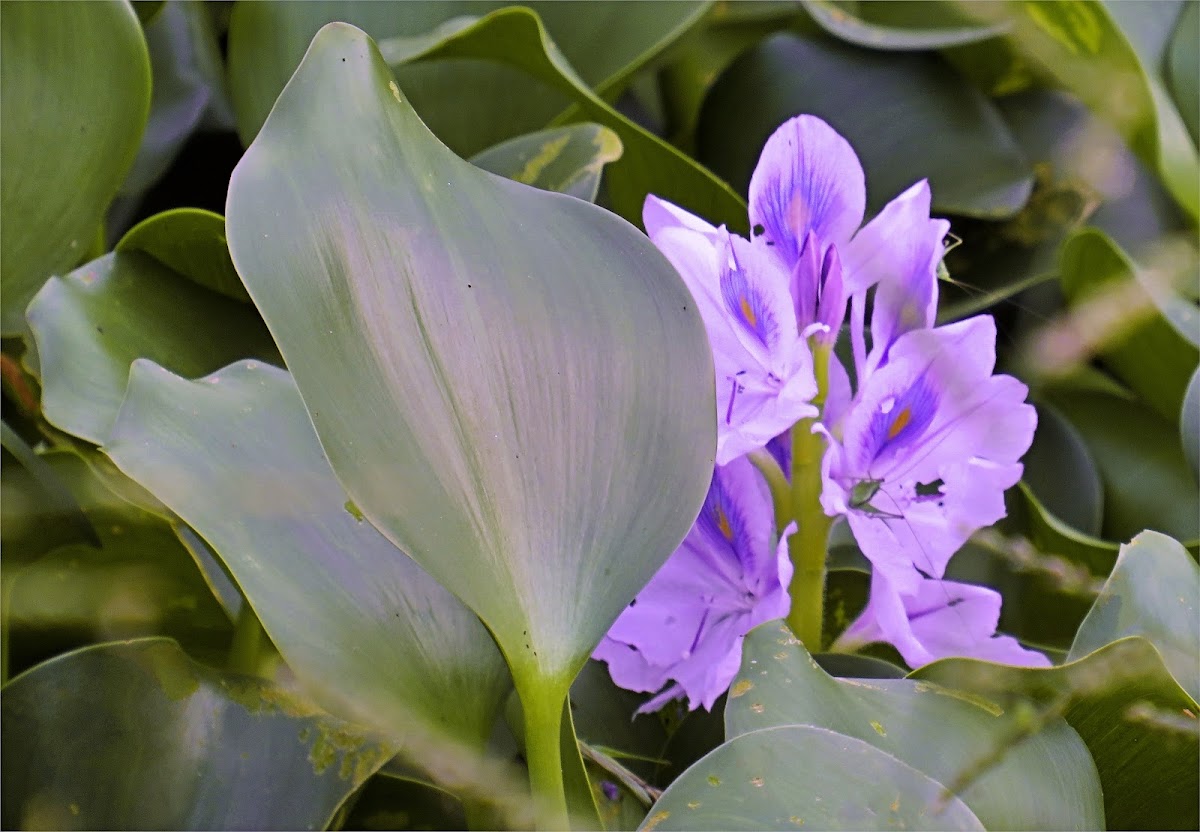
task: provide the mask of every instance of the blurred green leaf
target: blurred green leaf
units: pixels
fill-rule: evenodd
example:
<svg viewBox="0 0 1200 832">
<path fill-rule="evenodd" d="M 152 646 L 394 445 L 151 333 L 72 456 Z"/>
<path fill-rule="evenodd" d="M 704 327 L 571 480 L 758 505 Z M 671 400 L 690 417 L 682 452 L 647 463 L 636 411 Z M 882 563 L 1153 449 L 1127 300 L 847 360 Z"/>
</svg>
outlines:
<svg viewBox="0 0 1200 832">
<path fill-rule="evenodd" d="M 360 512 L 482 617 L 507 659 L 530 722 L 560 718 L 567 687 L 616 616 L 679 543 L 699 508 L 711 472 L 713 436 L 712 364 L 701 320 L 682 281 L 648 240 L 625 222 L 592 205 L 490 175 L 453 156 L 416 118 L 371 39 L 350 25 L 333 24 L 323 29 L 232 178 L 227 214 L 231 253 L 244 282 L 278 339 L 333 468 Z M 502 18 L 521 28 L 537 22 L 521 11 Z"/>
<path fill-rule="evenodd" d="M 1031 169 L 991 101 L 959 79 L 934 55 L 872 52 L 818 36 L 774 35 L 746 52 L 718 80 L 705 102 L 697 132 L 698 158 L 744 193 L 764 142 L 780 123 L 799 112 L 820 116 L 846 137 L 861 159 L 866 174 L 868 214 L 874 212 L 918 179 L 929 178 L 935 210 L 979 217 L 1005 217 L 1016 213 L 1028 199 L 1033 182 Z"/>
<path fill-rule="evenodd" d="M 65 277 L 50 279 L 30 305 L 28 318 L 37 348 L 43 395 L 44 417 L 57 428 L 97 445 L 104 444 L 125 393 L 130 364 L 137 358 L 149 358 L 185 376 L 198 377 L 238 359 L 252 357 L 279 362 L 272 340 L 254 308 L 210 291 L 186 279 L 142 252 L 115 253 L 86 264 Z M 207 274 L 215 274 L 224 258 L 205 237 L 197 237 L 196 257 L 182 254 L 182 243 L 164 243 L 161 248 L 172 258 L 199 272 L 202 254 L 217 257 Z"/>
<path fill-rule="evenodd" d="M 1146 67 L 1113 18 L 1109 8 L 1096 0 L 1060 0 L 1056 2 L 960 3 L 959 9 L 985 23 L 1005 23 L 1013 27 L 1002 43 L 981 50 L 980 44 L 952 49 L 951 61 L 986 91 L 996 95 L 1022 88 L 1034 77 L 1076 93 L 1097 115 L 1113 124 L 1138 156 L 1155 169 L 1180 206 L 1194 219 L 1200 211 L 1200 167 L 1195 146 L 1157 76 L 1157 67 Z M 1158 14 L 1153 3 L 1133 15 Z"/>
<path fill-rule="evenodd" d="M 134 159 L 150 106 L 150 65 L 142 28 L 130 4 L 124 0 L 82 3 L 7 2 L 0 28 L 0 210 L 6 221 L 0 252 L 0 274 L 4 296 L 0 332 L 5 336 L 21 334 L 26 305 L 49 276 L 66 271 L 82 259 L 108 205 Z"/>
<path fill-rule="evenodd" d="M 145 361 L 134 364 L 127 397 L 105 450 L 121 469 L 161 498 L 210 543 L 229 568 L 273 641 L 297 676 L 328 710 L 399 738 L 421 731 L 424 723 L 481 750 L 510 686 L 508 673 L 491 637 L 475 616 L 348 507 L 346 495 L 325 459 L 295 384 L 284 370 L 249 362 L 239 363 L 192 383 Z"/>
<path fill-rule="evenodd" d="M 1200 45 L 1200 8 L 1196 3 L 1184 2 L 1170 46 L 1166 68 L 1166 80 L 1174 101 L 1194 143 L 1200 144 Z"/>
<path fill-rule="evenodd" d="M 1105 540 L 1127 541 L 1148 527 L 1187 542 L 1200 538 L 1200 520 L 1195 509 L 1200 500 L 1200 488 L 1183 455 L 1176 426 L 1141 403 L 1100 392 L 1055 390 L 1047 392 L 1047 399 L 1072 422 L 1086 442 L 1099 470 L 1104 486 L 1105 517 L 1102 530 Z"/>
<path fill-rule="evenodd" d="M 838 680 L 824 672 L 782 622 L 770 622 L 753 629 L 744 640 L 741 670 L 731 687 L 725 713 L 727 738 L 782 725 L 812 725 L 867 742 L 948 787 L 980 759 L 1006 744 L 1021 728 L 1017 716 L 987 701 L 927 683 L 906 679 Z M 988 829 L 1095 829 L 1104 826 L 1102 797 L 1093 762 L 1077 734 L 1059 719 L 1010 751 L 992 768 L 957 795 Z"/>
<path fill-rule="evenodd" d="M 609 128 L 589 123 L 582 123 L 566 127 L 554 128 L 510 139 L 481 152 L 470 159 L 473 164 L 492 173 L 543 189 L 568 194 L 591 202 L 595 201 L 604 165 L 620 158 L 622 151 L 621 140 Z"/>
<path fill-rule="evenodd" d="M 250 299 L 230 259 L 226 242 L 224 217 L 204 209 L 180 208 L 162 212 L 144 220 L 127 232 L 114 248 L 119 252 L 143 252 L 175 272 L 219 294 L 248 303 Z"/>
<path fill-rule="evenodd" d="M 1174 677 L 1194 700 L 1200 700 L 1200 567 L 1179 542 L 1156 532 L 1146 531 L 1123 546 L 1115 567 L 1104 588 L 1081 627 L 1068 655 L 1069 662 L 1081 658 L 1111 642 L 1131 636 L 1142 636 L 1154 644 Z"/>
<path fill-rule="evenodd" d="M 57 657 L 6 684 L 2 701 L 4 827 L 32 829 L 248 829 L 261 828 L 324 829 L 342 802 L 390 757 L 385 740 L 327 715 L 285 689 L 259 679 L 223 674 L 192 661 L 171 640 L 155 638 L 95 646 Z"/>
<path fill-rule="evenodd" d="M 1102 483 L 1098 469 L 1085 442 L 1073 425 L 1050 404 L 1037 403 L 1038 423 L 1033 443 L 1023 458 L 1024 469 L 1023 481 L 1037 497 L 1040 505 L 1069 527 L 1089 536 L 1100 534 L 1104 508 Z"/>
<path fill-rule="evenodd" d="M 1180 416 L 1180 432 L 1185 455 L 1195 475 L 1200 479 L 1200 366 L 1193 374 L 1188 386 Z"/>
<path fill-rule="evenodd" d="M 1099 347 L 1101 360 L 1125 383 L 1167 419 L 1177 419 L 1190 377 L 1200 362 L 1200 307 L 1179 295 L 1177 287 L 1185 279 L 1194 278 L 1193 270 L 1168 262 L 1155 268 L 1139 268 L 1104 232 L 1085 228 L 1072 235 L 1061 248 L 1060 261 L 1062 287 L 1070 308 L 1082 316 L 1085 305 L 1110 302 L 1125 319 L 1116 321 L 1108 337 Z"/>
<path fill-rule="evenodd" d="M 1003 34 L 1010 27 L 1005 23 L 981 24 L 957 13 L 953 4 L 938 2 L 905 2 L 901 0 L 887 3 L 863 2 L 859 0 L 805 0 L 804 8 L 824 30 L 844 41 L 858 46 L 883 50 L 929 50 L 969 44 Z"/>
<path fill-rule="evenodd" d="M 0 422 L 0 445 L 26 470 L 37 487 L 37 510 L 53 516 L 56 521 L 69 527 L 71 535 L 96 546 L 100 546 L 100 540 L 91 524 L 74 497 L 51 466 L 39 455 L 5 422 Z"/>
<path fill-rule="evenodd" d="M 641 828 L 649 830 L 793 830 L 799 827 L 833 830 L 948 829 L 984 829 L 983 825 L 956 796 L 942 800 L 942 786 L 909 765 L 865 742 L 818 727 L 789 725 L 752 731 L 728 741 L 697 762 L 665 791 Z"/>
</svg>

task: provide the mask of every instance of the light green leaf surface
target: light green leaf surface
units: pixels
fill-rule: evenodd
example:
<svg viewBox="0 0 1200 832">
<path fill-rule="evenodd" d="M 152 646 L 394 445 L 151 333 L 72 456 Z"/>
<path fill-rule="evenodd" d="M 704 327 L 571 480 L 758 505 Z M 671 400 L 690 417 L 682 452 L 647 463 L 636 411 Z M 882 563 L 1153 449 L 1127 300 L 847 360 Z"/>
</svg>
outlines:
<svg viewBox="0 0 1200 832">
<path fill-rule="evenodd" d="M 765 728 L 793 724 L 817 726 L 869 743 L 949 788 L 963 772 L 1008 741 L 1021 728 L 1016 716 L 985 700 L 911 679 L 838 680 L 821 669 L 782 622 L 769 622 L 754 629 L 744 640 L 741 670 L 731 687 L 725 711 L 726 736 L 732 738 Z M 957 795 L 988 829 L 1093 829 L 1103 827 L 1103 805 L 1096 771 L 1087 750 L 1076 733 L 1060 719 L 1006 755 L 998 765 Z"/>
<path fill-rule="evenodd" d="M 37 347 L 45 417 L 54 427 L 95 444 L 104 444 L 125 393 L 130 364 L 139 357 L 152 359 L 187 377 L 198 377 L 241 358 L 254 357 L 279 361 L 271 338 L 254 308 L 216 294 L 179 275 L 143 252 L 111 253 L 63 277 L 52 278 L 29 306 L 29 323 Z M 200 263 L 178 254 L 173 244 L 163 244 L 169 255 L 197 268 Z M 205 253 L 215 253 L 209 240 L 196 238 Z"/>
<path fill-rule="evenodd" d="M 1069 309 L 1077 310 L 1086 304 L 1101 302 L 1105 296 L 1118 307 L 1116 311 L 1128 310 L 1129 320 L 1121 323 L 1111 339 L 1099 347 L 1102 360 L 1123 382 L 1140 395 L 1168 420 L 1177 419 L 1190 377 L 1200 361 L 1200 307 L 1180 295 L 1182 281 L 1196 278 L 1192 271 L 1176 274 L 1167 266 L 1147 270 L 1136 265 L 1108 236 L 1095 229 L 1083 229 L 1070 236 L 1060 251 L 1061 282 Z"/>
<path fill-rule="evenodd" d="M 610 130 L 598 124 L 582 123 L 564 127 L 554 128 L 513 138 L 485 150 L 469 159 L 473 164 L 492 173 L 545 190 L 563 193 L 591 202 L 595 200 L 604 166 L 620 158 L 622 151 L 621 140 Z"/>
<path fill-rule="evenodd" d="M 325 829 L 340 804 L 391 756 L 385 740 L 325 714 L 292 693 L 263 680 L 221 673 L 191 660 L 169 639 L 156 638 L 99 645 L 54 658 L 5 685 L 3 699 L 3 826 L 11 829 Z"/>
<path fill-rule="evenodd" d="M 790 725 L 753 731 L 731 739 L 697 762 L 669 787 L 652 809 L 641 830 L 793 830 L 800 828 L 833 830 L 950 829 L 984 829 L 983 825 L 956 796 L 941 801 L 941 786 L 924 774 L 866 742 L 818 727 Z"/>
<path fill-rule="evenodd" d="M 871 52 L 817 36 L 803 37 L 788 33 L 774 35 L 742 55 L 721 77 L 706 100 L 697 132 L 698 158 L 744 193 L 764 142 L 779 124 L 799 112 L 819 116 L 845 136 L 858 154 L 866 172 L 868 213 L 874 212 L 918 179 L 929 178 L 934 210 L 997 219 L 1015 214 L 1028 198 L 1033 184 L 1032 171 L 994 106 L 987 98 L 956 77 L 936 55 Z"/>
<path fill-rule="evenodd" d="M 82 3 L 6 2 L 0 28 L 0 209 L 5 221 L 0 249 L 0 278 L 4 294 L 0 331 L 5 337 L 22 333 L 25 306 L 49 276 L 64 273 L 83 258 L 136 153 L 150 105 L 150 65 L 141 26 L 130 4 L 124 0 Z"/>
<path fill-rule="evenodd" d="M 1200 700 L 1200 567 L 1179 542 L 1156 532 L 1146 531 L 1123 546 L 1113 572 L 1080 629 L 1068 655 L 1068 660 L 1079 659 L 1109 643 L 1130 636 L 1142 636 L 1155 645 L 1175 678 L 1194 700 Z"/>
<path fill-rule="evenodd" d="M 158 213 L 144 220 L 128 231 L 114 248 L 119 252 L 143 252 L 178 274 L 227 297 L 246 302 L 250 300 L 229 256 L 226 240 L 224 217 L 205 209 L 179 208 Z"/>
<path fill-rule="evenodd" d="M 105 451 L 124 472 L 157 495 L 206 540 L 230 569 L 275 645 L 298 677 L 328 710 L 402 739 L 420 720 L 481 750 L 511 685 L 502 657 L 479 619 L 352 510 L 324 456 L 294 382 L 284 370 L 244 361 L 192 383 L 146 361 L 134 363 L 128 394 Z"/>
<path fill-rule="evenodd" d="M 1200 786 L 1195 775 L 1200 759 L 1194 720 L 1197 704 L 1172 677 L 1155 647 L 1143 637 L 1118 640 L 1079 660 L 1055 668 L 1021 668 L 1001 666 L 972 659 L 949 659 L 931 663 L 913 673 L 912 677 L 979 694 L 1008 708 L 1022 710 L 1031 730 L 1037 729 L 1043 718 L 1062 715 L 1085 742 L 1095 762 L 1104 795 L 1106 828 L 1111 829 L 1194 829 L 1200 804 Z"/>
<path fill-rule="evenodd" d="M 805 0 L 804 7 L 809 14 L 825 31 L 853 45 L 883 50 L 929 50 L 964 45 L 991 38 L 1004 33 L 1010 27 L 1005 23 L 980 24 L 956 12 L 952 4 L 931 1 L 913 2 L 865 3 L 854 0 Z"/>
<path fill-rule="evenodd" d="M 714 436 L 712 364 L 702 322 L 677 273 L 641 233 L 618 218 L 585 202 L 494 177 L 455 157 L 430 134 L 408 105 L 373 42 L 355 27 L 331 23 L 318 37 L 232 178 L 227 214 L 231 253 L 244 282 L 281 346 L 334 471 L 363 515 L 483 618 L 505 654 L 527 712 L 539 720 L 558 719 L 568 684 L 617 615 L 680 542 L 703 500 L 712 465 Z"/>
</svg>

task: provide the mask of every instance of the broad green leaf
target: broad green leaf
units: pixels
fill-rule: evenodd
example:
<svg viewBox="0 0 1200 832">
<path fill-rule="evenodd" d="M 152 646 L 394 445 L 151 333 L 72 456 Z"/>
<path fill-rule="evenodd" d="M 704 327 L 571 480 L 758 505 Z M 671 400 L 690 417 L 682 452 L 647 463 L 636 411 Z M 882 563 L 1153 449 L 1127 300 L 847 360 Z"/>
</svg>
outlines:
<svg viewBox="0 0 1200 832">
<path fill-rule="evenodd" d="M 940 784 L 900 760 L 863 741 L 819 727 L 786 725 L 747 732 L 720 746 L 692 766 L 669 787 L 651 811 L 641 830 L 793 830 L 798 828 L 859 830 L 924 829 L 984 829 L 983 825 L 963 802 L 953 795 L 943 797 Z"/>
<path fill-rule="evenodd" d="M 80 456 L 68 451 L 54 451 L 39 457 L 68 490 L 99 537 L 97 545 L 79 542 L 61 546 L 6 576 L 13 582 L 6 612 L 18 638 L 53 639 L 71 646 L 96 641 L 158 634 L 169 635 L 204 656 L 220 653 L 228 646 L 232 624 L 226 611 L 219 605 L 191 554 L 179 541 L 170 523 L 118 498 L 96 478 Z M 8 556 L 19 554 L 15 548 Z"/>
<path fill-rule="evenodd" d="M 1015 214 L 1028 199 L 1033 182 L 1032 171 L 991 101 L 956 77 L 936 55 L 879 53 L 816 37 L 776 34 L 742 55 L 720 78 L 705 101 L 697 134 L 699 159 L 744 193 L 764 142 L 780 123 L 799 112 L 820 116 L 846 137 L 861 159 L 866 174 L 868 213 L 873 213 L 919 178 L 929 178 L 935 210 L 995 219 Z"/>
<path fill-rule="evenodd" d="M 243 4 L 235 9 L 230 28 L 230 80 L 240 133 L 246 145 L 253 139 L 317 31 L 328 22 L 343 21 L 360 27 L 377 40 L 421 37 L 452 20 L 484 15 L 511 4 L 504 2 L 338 2 L 270 2 Z M 551 84 L 540 83 L 517 69 L 491 60 L 453 59 L 426 65 L 397 67 L 397 79 L 418 113 L 440 139 L 459 154 L 468 155 L 509 138 L 542 128 L 572 102 Z M 644 3 L 592 2 L 567 4 L 534 0 L 524 3 L 542 19 L 562 54 L 587 86 L 606 98 L 619 92 L 630 76 L 696 24 L 705 15 L 709 2 Z"/>
<path fill-rule="evenodd" d="M 555 128 L 517 137 L 494 146 L 472 157 L 470 161 L 477 166 L 492 173 L 545 190 L 563 193 L 589 201 L 595 201 L 604 165 L 620 158 L 622 151 L 620 139 L 609 128 L 589 123 L 582 123 L 565 127 Z"/>
<path fill-rule="evenodd" d="M 1181 438 L 1185 454 L 1194 474 L 1200 480 L 1200 366 L 1192 375 L 1185 395 L 1180 417 L 1180 426 Z"/>
<path fill-rule="evenodd" d="M 1006 710 L 1023 709 L 1031 731 L 1037 730 L 1045 719 L 1061 715 L 1077 731 L 1093 756 L 1103 791 L 1107 829 L 1195 829 L 1200 801 L 1200 783 L 1195 776 L 1200 760 L 1194 717 L 1198 705 L 1172 677 L 1155 647 L 1143 637 L 1132 637 L 1116 641 L 1078 660 L 1053 668 L 1013 668 L 970 659 L 948 659 L 926 665 L 911 676 L 976 693 L 1002 705 Z"/>
<path fill-rule="evenodd" d="M 407 104 L 373 42 L 353 26 L 335 23 L 323 29 L 232 177 L 227 213 L 231 253 L 245 284 L 280 344 L 334 470 L 364 515 L 482 617 L 505 654 L 523 699 L 561 695 L 616 616 L 678 544 L 694 518 L 711 474 L 714 412 L 711 358 L 700 317 L 673 268 L 637 229 L 593 205 L 493 176 L 455 157 L 430 134 Z M 521 12 L 513 18 L 520 26 L 534 19 Z"/>
<path fill-rule="evenodd" d="M 1200 144 L 1200 74 L 1200 48 L 1196 45 L 1200 37 L 1200 7 L 1195 3 L 1184 3 L 1170 46 L 1166 68 L 1166 79 L 1174 101 L 1194 143 Z"/>
<path fill-rule="evenodd" d="M 355 512 L 324 457 L 295 384 L 285 370 L 244 361 L 192 383 L 146 361 L 135 362 L 126 399 L 105 450 L 119 467 L 169 505 L 214 548 L 233 574 L 270 637 L 297 676 L 327 709 L 402 739 L 417 718 L 481 750 L 510 687 L 509 675 L 492 639 L 478 619 Z"/>
<path fill-rule="evenodd" d="M 911 2 L 865 3 L 854 0 L 805 0 L 805 10 L 827 32 L 853 45 L 883 50 L 928 50 L 964 45 L 991 38 L 1004 33 L 1010 27 L 1005 23 L 981 24 L 961 15 L 955 15 L 954 5 L 938 2 Z"/>
<path fill-rule="evenodd" d="M 1099 347 L 1101 359 L 1123 382 L 1140 395 L 1168 420 L 1177 419 L 1190 377 L 1200 362 L 1200 308 L 1179 294 L 1179 284 L 1196 276 L 1189 270 L 1177 275 L 1168 264 L 1157 269 L 1144 269 L 1135 264 L 1101 231 L 1086 228 L 1070 236 L 1060 252 L 1061 283 L 1069 308 L 1082 315 L 1085 307 L 1105 303 L 1116 306 L 1116 315 L 1127 309 L 1127 320 L 1114 323 L 1109 339 Z"/>
<path fill-rule="evenodd" d="M 279 361 L 269 334 L 254 308 L 207 290 L 142 252 L 117 252 L 87 264 L 66 276 L 51 278 L 29 306 L 28 320 L 37 349 L 43 393 L 43 413 L 51 425 L 94 444 L 104 444 L 124 397 L 130 364 L 137 358 L 149 358 L 185 376 L 198 377 L 238 359 L 253 357 Z M 214 248 L 206 239 L 198 238 L 203 250 L 212 255 Z M 183 262 L 199 265 L 163 245 Z"/>
<path fill-rule="evenodd" d="M 1146 67 L 1105 6 L 1097 0 L 1061 0 L 1057 2 L 959 3 L 959 9 L 985 23 L 1008 23 L 1012 28 L 999 49 L 964 47 L 954 50 L 953 63 L 991 94 L 1014 90 L 1033 75 L 1074 92 L 1099 116 L 1113 124 L 1138 156 L 1155 169 L 1179 205 L 1194 219 L 1200 209 L 1200 163 L 1195 146 L 1157 76 L 1157 67 Z"/>
<path fill-rule="evenodd" d="M 119 252 L 143 252 L 178 274 L 220 294 L 246 303 L 250 300 L 229 256 L 226 240 L 224 217 L 206 210 L 190 208 L 178 208 L 159 213 L 144 220 L 127 232 L 114 248 Z"/>
<path fill-rule="evenodd" d="M 443 59 L 482 59 L 516 67 L 568 96 L 577 105 L 561 116 L 563 121 L 587 120 L 607 126 L 620 136 L 624 150 L 621 158 L 607 167 L 606 190 L 613 210 L 631 222 L 640 222 L 643 203 L 649 192 L 668 199 L 716 223 L 725 223 L 735 230 L 748 231 L 745 203 L 722 181 L 692 159 L 615 110 L 587 86 L 566 61 L 537 16 L 526 9 L 515 7 L 494 12 L 476 23 L 455 31 L 437 44 L 415 54 L 402 50 L 405 65 Z M 386 53 L 388 43 L 380 44 Z"/>
<path fill-rule="evenodd" d="M 81 4 L 6 2 L 0 29 L 0 182 L 0 211 L 6 224 L 0 249 L 0 276 L 4 296 L 0 331 L 5 337 L 22 333 L 26 305 L 50 275 L 62 273 L 81 261 L 136 153 L 150 105 L 150 65 L 141 26 L 130 4 L 124 0 L 102 0 Z"/>
<path fill-rule="evenodd" d="M 1099 535 L 1103 516 L 1103 488 L 1096 464 L 1083 439 L 1071 423 L 1049 404 L 1038 403 L 1038 424 L 1033 443 L 1023 458 L 1023 480 L 1043 507 L 1068 526 L 1090 536 Z"/>
<path fill-rule="evenodd" d="M 1114 541 L 1126 541 L 1148 527 L 1189 543 L 1200 536 L 1200 518 L 1195 509 L 1200 502 L 1200 488 L 1184 457 L 1176 425 L 1141 403 L 1099 392 L 1055 391 L 1046 397 L 1076 427 L 1088 446 L 1100 472 L 1104 487 L 1105 514 L 1101 537 Z"/>
<path fill-rule="evenodd" d="M 1175 678 L 1194 700 L 1200 700 L 1200 566 L 1177 541 L 1156 532 L 1146 531 L 1123 546 L 1113 572 L 1080 629 L 1067 660 L 1078 659 L 1116 640 L 1130 636 L 1142 636 L 1155 645 Z"/>
<path fill-rule="evenodd" d="M 288 691 L 263 680 L 222 673 L 192 661 L 169 639 L 156 638 L 99 645 L 60 656 L 35 668 L 5 685 L 2 701 L 4 827 L 28 829 L 325 829 L 340 804 L 389 758 L 387 741 L 328 715 Z"/>
<path fill-rule="evenodd" d="M 867 742 L 949 788 L 977 762 L 1003 746 L 1022 728 L 1017 715 L 984 700 L 935 685 L 908 679 L 838 680 L 824 672 L 782 622 L 769 622 L 754 629 L 744 640 L 741 670 L 731 687 L 725 713 L 727 737 L 731 738 L 769 727 L 804 724 L 819 727 Z M 1104 826 L 1102 798 L 1094 764 L 1077 734 L 1060 719 L 1015 748 L 965 790 L 955 792 L 987 829 L 1092 829 Z"/>
</svg>

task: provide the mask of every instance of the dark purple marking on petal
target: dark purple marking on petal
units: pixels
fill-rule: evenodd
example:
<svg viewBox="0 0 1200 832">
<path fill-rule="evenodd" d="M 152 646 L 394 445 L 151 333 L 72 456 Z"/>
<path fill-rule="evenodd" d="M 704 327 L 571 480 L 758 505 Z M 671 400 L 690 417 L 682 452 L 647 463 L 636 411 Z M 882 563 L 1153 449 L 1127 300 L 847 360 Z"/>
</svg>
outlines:
<svg viewBox="0 0 1200 832">
<path fill-rule="evenodd" d="M 695 524 L 697 530 L 702 536 L 703 544 L 697 548 L 703 551 L 711 566 L 719 573 L 725 575 L 734 583 L 738 583 L 754 560 L 751 541 L 747 533 L 745 519 L 733 495 L 729 493 L 718 469 L 714 475 L 709 491 Z"/>
<path fill-rule="evenodd" d="M 602 780 L 600 786 L 605 798 L 611 802 L 618 802 L 621 797 L 620 791 L 616 784 L 607 780 Z"/>
<path fill-rule="evenodd" d="M 720 281 L 723 296 L 728 312 L 767 349 L 771 349 L 778 341 L 778 324 L 770 310 L 765 298 L 751 285 L 744 272 L 736 265 L 724 264 Z"/>
<path fill-rule="evenodd" d="M 929 427 L 935 417 L 939 402 L 939 398 L 932 385 L 924 374 L 905 391 L 884 401 L 872 416 L 866 440 L 863 444 L 863 461 L 868 469 L 871 463 L 886 452 L 893 452 L 916 439 Z"/>
<path fill-rule="evenodd" d="M 745 374 L 745 369 L 728 378 L 731 383 L 731 390 L 729 403 L 726 410 L 725 419 L 727 425 L 731 424 L 733 409 L 738 392 L 744 392 L 744 386 L 739 382 L 737 377 Z"/>
</svg>

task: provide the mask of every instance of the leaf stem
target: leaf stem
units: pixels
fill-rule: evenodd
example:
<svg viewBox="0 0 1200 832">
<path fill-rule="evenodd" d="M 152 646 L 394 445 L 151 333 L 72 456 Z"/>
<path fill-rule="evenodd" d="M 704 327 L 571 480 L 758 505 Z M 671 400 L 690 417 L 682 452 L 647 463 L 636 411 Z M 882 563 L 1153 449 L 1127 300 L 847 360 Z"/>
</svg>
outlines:
<svg viewBox="0 0 1200 832">
<path fill-rule="evenodd" d="M 514 679 L 524 714 L 526 758 L 528 764 L 531 789 L 538 812 L 538 829 L 564 829 L 568 816 L 563 774 L 561 750 L 561 734 L 563 710 L 569 686 L 536 673 L 514 673 Z"/>
<path fill-rule="evenodd" d="M 811 653 L 822 650 L 827 545 L 832 519 L 825 514 L 820 501 L 822 486 L 821 464 L 825 450 L 825 439 L 811 430 L 820 417 L 803 419 L 793 427 L 791 434 L 792 458 L 792 511 L 799 527 L 789 540 L 789 553 L 794 569 L 789 591 L 791 604 L 787 621 L 793 632 Z M 828 371 L 831 347 L 814 339 L 812 343 L 814 367 L 818 390 L 812 403 L 822 409 L 828 389 Z"/>
</svg>

